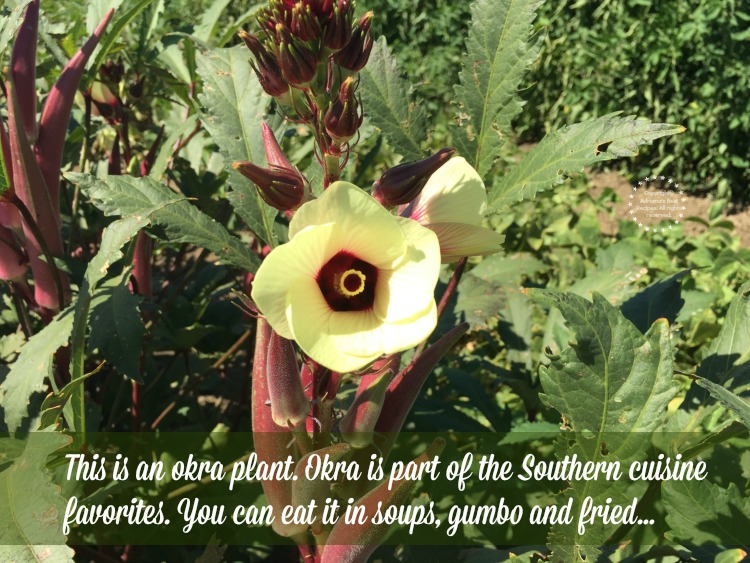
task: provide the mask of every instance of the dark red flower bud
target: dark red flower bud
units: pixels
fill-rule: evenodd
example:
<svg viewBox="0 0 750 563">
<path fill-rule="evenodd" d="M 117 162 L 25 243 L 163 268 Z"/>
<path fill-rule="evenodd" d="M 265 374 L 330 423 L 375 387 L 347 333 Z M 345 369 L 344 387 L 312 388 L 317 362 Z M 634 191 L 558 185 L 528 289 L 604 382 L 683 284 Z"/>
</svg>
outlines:
<svg viewBox="0 0 750 563">
<path fill-rule="evenodd" d="M 340 66 L 353 72 L 357 72 L 365 66 L 369 58 L 373 45 L 373 40 L 371 32 L 371 24 L 374 13 L 371 11 L 363 15 L 354 29 L 349 43 L 340 50 L 335 56 L 334 61 Z"/>
<path fill-rule="evenodd" d="M 306 181 L 300 172 L 295 169 L 276 166 L 265 168 L 256 165 L 250 162 L 234 162 L 233 167 L 256 185 L 263 200 L 271 206 L 281 211 L 288 211 L 296 209 L 306 200 Z"/>
<path fill-rule="evenodd" d="M 333 9 L 334 5 L 334 0 L 308 0 L 308 2 L 312 8 L 315 13 L 321 16 L 326 16 L 330 15 Z"/>
<path fill-rule="evenodd" d="M 351 3 L 347 0 L 340 0 L 339 5 L 334 7 L 330 18 L 326 23 L 323 38 L 323 44 L 331 50 L 338 51 L 347 45 L 351 39 L 352 35 L 352 16 Z"/>
<path fill-rule="evenodd" d="M 283 95 L 288 93 L 289 87 L 282 75 L 281 69 L 275 57 L 261 42 L 256 36 L 240 31 L 239 35 L 249 49 L 254 54 L 255 62 L 251 61 L 251 65 L 257 76 L 260 84 L 265 92 L 274 97 Z"/>
<path fill-rule="evenodd" d="M 425 159 L 415 162 L 401 164 L 386 171 L 375 183 L 373 187 L 373 196 L 386 206 L 390 207 L 409 203 L 421 192 L 431 175 L 455 154 L 455 149 L 446 148 Z"/>
<path fill-rule="evenodd" d="M 279 54 L 278 59 L 283 76 L 289 84 L 296 86 L 306 86 L 312 81 L 316 74 L 318 62 L 318 58 L 313 52 L 305 43 L 294 37 L 284 28 L 277 26 L 277 32 L 280 36 Z"/>
<path fill-rule="evenodd" d="M 343 143 L 354 137 L 362 123 L 363 119 L 363 115 L 355 96 L 354 78 L 348 77 L 341 85 L 338 98 L 330 105 L 324 117 L 324 125 L 329 136 L 337 143 Z"/>
<path fill-rule="evenodd" d="M 138 77 L 136 74 L 136 80 L 128 86 L 128 92 L 130 97 L 134 99 L 139 99 L 143 96 L 144 90 L 144 77 Z"/>
<path fill-rule="evenodd" d="M 99 68 L 99 75 L 103 82 L 112 85 L 116 85 L 122 80 L 125 71 L 122 58 L 119 58 L 117 62 L 109 60 Z"/>
<path fill-rule="evenodd" d="M 292 11 L 291 24 L 292 33 L 302 41 L 310 41 L 317 38 L 321 33 L 321 28 L 317 18 L 309 5 L 304 5 L 303 2 L 298 2 L 294 7 Z"/>
</svg>

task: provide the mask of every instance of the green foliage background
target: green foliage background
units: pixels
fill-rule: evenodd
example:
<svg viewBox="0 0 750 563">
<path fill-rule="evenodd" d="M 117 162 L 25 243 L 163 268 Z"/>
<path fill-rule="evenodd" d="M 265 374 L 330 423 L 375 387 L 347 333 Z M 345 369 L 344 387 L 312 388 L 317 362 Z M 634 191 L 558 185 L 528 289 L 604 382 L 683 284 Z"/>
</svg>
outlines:
<svg viewBox="0 0 750 563">
<path fill-rule="evenodd" d="M 519 142 L 537 142 L 551 129 L 626 108 L 633 113 L 659 122 L 680 123 L 688 129 L 683 135 L 662 140 L 640 156 L 623 164 L 635 176 L 664 173 L 680 179 L 688 191 L 713 194 L 720 202 L 749 200 L 750 165 L 747 148 L 750 144 L 750 15 L 747 5 L 733 0 L 612 0 L 603 2 L 570 1 L 542 3 L 534 27 L 542 44 L 538 61 L 532 66 L 521 97 L 528 103 L 516 121 Z M 365 5 L 380 12 L 374 27 L 386 36 L 404 70 L 432 112 L 450 104 L 452 93 L 442 86 L 455 83 L 469 15 L 469 3 L 440 0 L 366 0 Z"/>
</svg>

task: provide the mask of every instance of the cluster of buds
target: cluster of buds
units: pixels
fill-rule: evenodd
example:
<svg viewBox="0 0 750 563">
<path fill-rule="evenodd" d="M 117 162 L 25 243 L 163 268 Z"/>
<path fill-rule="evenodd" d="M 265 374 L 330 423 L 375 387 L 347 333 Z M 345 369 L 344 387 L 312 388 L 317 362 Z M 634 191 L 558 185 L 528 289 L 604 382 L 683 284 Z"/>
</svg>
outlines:
<svg viewBox="0 0 750 563">
<path fill-rule="evenodd" d="M 130 107 L 143 97 L 144 78 L 136 73 L 134 79 L 128 79 L 126 70 L 121 57 L 117 61 L 109 60 L 98 68 L 98 80 L 86 91 L 86 96 L 96 108 L 96 112 L 112 126 L 119 126 L 123 121 L 124 115 Z"/>
<path fill-rule="evenodd" d="M 341 147 L 355 136 L 362 119 L 362 111 L 356 93 L 356 74 L 367 64 L 373 45 L 371 29 L 372 12 L 365 13 L 356 23 L 353 19 L 354 5 L 351 0 L 270 0 L 269 4 L 259 11 L 258 20 L 261 31 L 257 36 L 241 31 L 240 36 L 252 54 L 251 64 L 265 92 L 274 97 L 298 121 L 311 125 L 324 152 L 332 154 L 341 153 Z"/>
</svg>

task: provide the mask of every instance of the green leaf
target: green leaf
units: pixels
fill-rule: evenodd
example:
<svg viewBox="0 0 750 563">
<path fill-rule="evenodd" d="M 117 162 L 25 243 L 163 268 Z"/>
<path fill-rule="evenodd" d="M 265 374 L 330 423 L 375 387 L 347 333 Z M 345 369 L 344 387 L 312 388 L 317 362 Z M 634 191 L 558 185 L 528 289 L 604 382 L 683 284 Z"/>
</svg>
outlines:
<svg viewBox="0 0 750 563">
<path fill-rule="evenodd" d="M 192 35 L 203 43 L 209 43 L 211 39 L 216 33 L 220 18 L 228 4 L 232 1 L 230 0 L 215 0 L 211 6 L 204 10 L 200 24 L 197 25 Z"/>
<path fill-rule="evenodd" d="M 483 259 L 482 262 L 464 275 L 458 288 L 458 293 L 454 311 L 462 315 L 463 319 L 475 327 L 486 327 L 489 321 L 499 313 L 505 307 L 509 294 L 512 300 L 524 277 L 532 276 L 543 268 L 543 264 L 531 256 L 522 254 L 510 255 L 496 254 Z"/>
<path fill-rule="evenodd" d="M 23 420 L 28 414 L 29 399 L 34 393 L 44 391 L 46 387 L 44 383 L 45 379 L 51 376 L 53 355 L 61 347 L 67 345 L 73 326 L 73 307 L 68 307 L 54 318 L 50 324 L 29 339 L 22 347 L 18 358 L 12 365 L 9 373 L 0 386 L 0 402 L 5 412 L 5 421 L 10 431 L 14 432 L 20 427 Z"/>
<path fill-rule="evenodd" d="M 621 311 L 625 317 L 631 321 L 641 332 L 646 333 L 654 321 L 659 318 L 666 318 L 670 324 L 675 322 L 676 318 L 685 302 L 681 295 L 681 287 L 680 280 L 691 271 L 684 270 L 666 279 L 660 280 L 652 284 L 622 304 Z"/>
<path fill-rule="evenodd" d="M 738 291 L 731 303 L 718 336 L 712 341 L 705 358 L 701 363 L 697 371 L 697 375 L 706 380 L 723 385 L 733 378 L 731 389 L 739 383 L 736 376 L 747 368 L 750 361 L 750 282 L 746 282 Z"/>
<path fill-rule="evenodd" d="M 509 206 L 521 200 L 531 198 L 537 193 L 562 182 L 567 175 L 581 171 L 594 163 L 637 154 L 638 147 L 664 136 L 684 132 L 684 128 L 680 126 L 658 123 L 632 117 L 620 117 L 617 113 L 565 127 L 548 135 L 534 148 L 523 156 L 520 162 L 495 184 L 488 198 L 492 209 Z"/>
<path fill-rule="evenodd" d="M 91 307 L 90 322 L 90 336 L 88 344 L 89 350 L 98 349 L 107 361 L 113 364 L 117 370 L 133 380 L 142 383 L 140 372 L 140 354 L 136 352 L 141 350 L 145 331 L 139 307 L 142 298 L 132 293 L 129 287 L 130 269 L 126 269 L 120 276 L 104 282 L 94 296 Z"/>
<path fill-rule="evenodd" d="M 600 294 L 594 294 L 593 303 L 575 294 L 543 291 L 529 291 L 536 301 L 558 308 L 576 340 L 558 356 L 552 356 L 549 366 L 540 368 L 540 380 L 544 390 L 541 399 L 561 414 L 576 439 L 564 435 L 557 443 L 556 454 L 559 459 L 575 454 L 581 462 L 619 461 L 624 468 L 640 457 L 651 444 L 651 434 L 662 425 L 670 400 L 675 396 L 676 388 L 673 382 L 673 365 L 669 326 L 665 320 L 656 321 L 645 336 Z M 548 539 L 556 559 L 561 557 L 567 561 L 597 560 L 598 546 L 604 543 L 615 529 L 600 522 L 588 526 L 585 535 L 580 535 L 575 522 L 570 525 L 553 526 Z M 608 497 L 614 504 L 627 505 L 634 499 L 625 479 L 611 481 L 599 480 L 572 481 L 563 501 L 573 497 L 576 513 L 584 498 L 591 496 L 595 503 L 603 504 Z"/>
<path fill-rule="evenodd" d="M 372 124 L 381 129 L 394 150 L 403 156 L 405 161 L 414 161 L 424 158 L 425 154 L 420 145 L 426 138 L 426 121 L 423 109 L 409 101 L 410 84 L 400 76 L 396 61 L 390 51 L 385 38 L 381 37 L 374 45 L 367 65 L 360 73 L 361 82 L 360 89 L 364 109 Z"/>
<path fill-rule="evenodd" d="M 458 119 L 460 128 L 456 131 L 455 140 L 458 149 L 475 167 L 483 177 L 490 170 L 511 130 L 511 121 L 521 111 L 522 105 L 517 92 L 526 69 L 536 57 L 539 49 L 539 43 L 530 41 L 533 20 L 541 0 L 478 0 L 472 6 L 472 18 L 460 75 L 460 84 L 455 87 L 459 105 Z"/>
<path fill-rule="evenodd" d="M 697 384 L 704 388 L 720 403 L 727 408 L 733 411 L 738 415 L 740 420 L 746 427 L 750 428 L 750 404 L 742 398 L 726 388 L 705 379 L 696 376 L 695 380 Z"/>
<path fill-rule="evenodd" d="M 104 365 L 103 363 L 92 371 L 77 379 L 70 382 L 57 392 L 53 392 L 48 395 L 43 402 L 40 409 L 41 412 L 39 426 L 38 430 L 43 430 L 51 426 L 55 426 L 59 418 L 69 401 L 83 384 L 85 380 L 99 372 Z"/>
<path fill-rule="evenodd" d="M 662 498 L 665 505 L 666 521 L 671 530 L 666 536 L 673 541 L 677 541 L 690 548 L 699 560 L 713 560 L 714 555 L 728 547 L 741 547 L 746 551 L 750 551 L 747 532 L 750 528 L 750 501 L 739 491 L 734 483 L 730 483 L 727 489 L 707 481 L 685 480 L 676 481 L 668 480 L 662 484 Z"/>
<path fill-rule="evenodd" d="M 19 2 L 13 2 L 9 6 L 7 2 L 0 10 L 0 38 L 0 54 L 4 53 L 15 37 L 21 22 L 23 18 L 28 1 L 23 1 Z"/>
<path fill-rule="evenodd" d="M 67 174 L 66 177 L 77 183 L 99 209 L 109 216 L 135 216 L 150 220 L 154 224 L 163 228 L 166 240 L 177 243 L 190 243 L 204 248 L 216 254 L 220 260 L 234 265 L 246 271 L 254 272 L 258 264 L 258 259 L 243 242 L 229 233 L 223 226 L 191 204 L 183 197 L 176 194 L 166 186 L 149 177 L 139 178 L 128 176 L 109 176 L 99 180 L 91 175 L 75 174 Z"/>
<path fill-rule="evenodd" d="M 52 432 L 31 432 L 26 438 L 22 454 L 7 468 L 0 472 L 0 506 L 4 506 L 0 514 L 0 561 L 29 561 L 51 563 L 72 562 L 74 551 L 66 546 L 60 523 L 66 507 L 65 500 L 61 497 L 59 487 L 53 484 L 45 467 L 47 456 L 71 442 L 68 437 Z"/>
<path fill-rule="evenodd" d="M 91 304 L 94 293 L 111 266 L 122 258 L 122 248 L 135 237 L 138 232 L 149 223 L 147 213 L 132 215 L 114 222 L 103 231 L 100 247 L 98 252 L 88 264 L 75 306 L 75 317 L 71 347 L 71 362 L 70 367 L 71 383 L 84 378 L 84 366 L 86 346 L 86 332 Z M 69 425 L 74 432 L 85 433 L 85 411 L 84 386 L 80 385 L 76 389 L 64 411 Z"/>
<path fill-rule="evenodd" d="M 105 61 L 109 54 L 115 42 L 125 28 L 154 0 L 140 0 L 136 5 L 109 25 L 98 47 L 96 56 L 92 62 L 88 65 L 88 82 L 94 79 L 100 67 Z M 95 28 L 101 18 L 92 24 Z M 102 14 L 103 17 L 109 7 Z M 93 33 L 93 28 L 89 33 Z M 109 2 L 111 8 L 112 2 Z"/>
<path fill-rule="evenodd" d="M 273 222 L 276 211 L 263 203 L 254 185 L 231 167 L 233 162 L 248 161 L 263 165 L 266 161 L 260 122 L 265 116 L 270 97 L 263 91 L 248 61 L 250 53 L 243 45 L 227 49 L 214 49 L 205 53 L 199 53 L 197 59 L 197 70 L 204 83 L 199 99 L 204 107 L 201 118 L 207 130 L 218 146 L 229 175 L 229 181 L 233 189 L 230 200 L 241 217 L 253 231 L 267 243 L 274 245 Z M 279 120 L 269 124 L 273 129 L 278 128 Z"/>
<path fill-rule="evenodd" d="M 118 11 L 124 0 L 90 0 L 88 4 L 86 19 L 86 31 L 89 36 L 93 35 L 94 31 L 111 7 L 112 8 Z"/>
</svg>

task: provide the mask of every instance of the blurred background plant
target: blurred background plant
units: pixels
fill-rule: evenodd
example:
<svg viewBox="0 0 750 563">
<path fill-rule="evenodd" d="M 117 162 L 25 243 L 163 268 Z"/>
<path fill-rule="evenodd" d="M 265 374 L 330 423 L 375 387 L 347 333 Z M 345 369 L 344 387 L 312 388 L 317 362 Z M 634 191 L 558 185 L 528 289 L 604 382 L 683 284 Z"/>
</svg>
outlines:
<svg viewBox="0 0 750 563">
<path fill-rule="evenodd" d="M 750 99 L 746 94 L 750 85 L 750 13 L 746 5 L 732 0 L 676 0 L 668 3 L 655 0 L 616 0 L 594 3 L 577 0 L 542 3 L 535 26 L 541 45 L 539 59 L 531 68 L 522 93 L 527 109 L 515 120 L 519 143 L 536 143 L 551 129 L 622 109 L 657 121 L 682 123 L 688 130 L 680 137 L 663 139 L 634 159 L 618 163 L 632 178 L 661 173 L 680 178 L 688 191 L 717 198 L 711 214 L 714 218 L 731 202 L 742 205 L 750 202 L 750 163 L 746 147 L 750 146 Z M 452 93 L 442 85 L 455 83 L 469 19 L 469 3 L 440 0 L 367 0 L 367 4 L 383 13 L 399 13 L 398 17 L 376 19 L 372 27 L 388 39 L 400 64 L 432 114 L 450 105 Z M 435 116 L 439 135 L 442 111 Z"/>
</svg>

